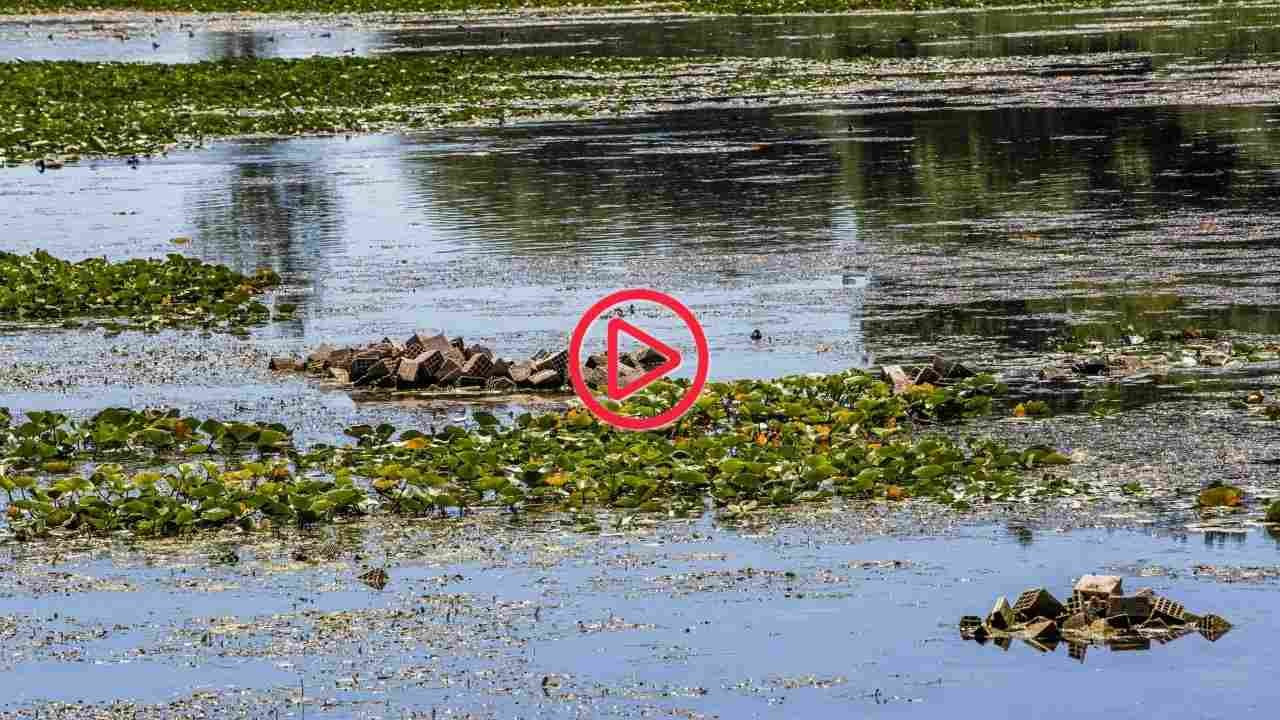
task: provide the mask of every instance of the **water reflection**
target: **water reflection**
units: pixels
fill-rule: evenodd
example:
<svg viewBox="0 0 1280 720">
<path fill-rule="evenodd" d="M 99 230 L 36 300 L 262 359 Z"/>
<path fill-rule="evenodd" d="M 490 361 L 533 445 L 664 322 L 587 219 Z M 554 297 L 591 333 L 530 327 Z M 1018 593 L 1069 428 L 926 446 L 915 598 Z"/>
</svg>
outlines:
<svg viewBox="0 0 1280 720">
<path fill-rule="evenodd" d="M 549 55 L 806 57 L 817 59 L 939 57 L 975 57 L 1132 52 L 1199 57 L 1218 62 L 1269 57 L 1280 51 L 1274 2 L 1246 5 L 1142 5 L 1089 10 L 1001 10 L 919 14 L 765 17 L 638 17 L 634 15 L 602 15 L 574 20 L 489 17 L 444 18 L 390 17 L 358 26 L 328 27 L 273 21 L 268 29 L 242 18 L 191 22 L 189 29 L 179 18 L 157 24 L 131 22 L 125 18 L 90 24 L 72 21 L 40 23 L 37 28 L 22 20 L 0 22 L 0 58 L 110 60 L 181 62 L 251 56 L 302 57 L 317 54 L 400 52 L 474 52 Z"/>
<path fill-rule="evenodd" d="M 205 191 L 189 199 L 189 217 L 194 229 L 194 247 L 209 250 L 210 259 L 242 269 L 270 267 L 288 281 L 303 280 L 302 285 L 321 285 L 313 282 L 327 270 L 327 239 L 344 232 L 344 218 L 338 199 L 338 182 L 329 163 L 302 155 L 295 157 L 272 152 L 269 144 L 264 152 L 250 143 L 239 147 L 248 157 L 223 169 L 224 176 Z M 297 285 L 288 285 L 278 299 L 306 308 L 314 299 Z M 274 327 L 285 335 L 302 335 L 303 314 Z"/>
<path fill-rule="evenodd" d="M 1063 342 L 1186 326 L 1280 334 L 1273 267 L 1279 259 L 1280 117 L 1271 107 L 1090 107 L 1070 94 L 1082 86 L 1070 83 L 1032 107 L 990 107 L 962 88 L 766 108 L 743 103 L 589 122 L 553 123 L 406 136 L 230 143 L 149 163 L 138 172 L 105 161 L 37 177 L 21 168 L 0 174 L 0 195 L 10 209 L 0 226 L 18 251 L 41 247 L 66 256 L 161 254 L 176 233 L 194 236 L 190 250 L 245 270 L 268 264 L 282 273 L 305 321 L 285 331 L 360 341 L 415 321 L 474 334 L 503 333 L 513 352 L 533 351 L 570 325 L 595 288 L 652 283 L 698 303 L 723 351 L 740 349 L 724 372 L 766 373 L 875 363 L 877 357 L 928 353 L 937 349 L 1036 352 Z M 889 54 L 936 51 L 928 33 L 1008 34 L 1010 27 L 1068 22 L 1061 13 L 989 14 L 806 19 L 738 18 L 627 24 L 626 32 L 652 43 L 683 42 L 698 28 L 723 42 L 769 28 L 774 42 L 815 22 L 845 23 L 830 43 L 877 33 Z M 1239 52 L 1241 36 L 1186 22 L 1177 32 L 1198 33 L 1193 50 L 1157 58 L 1101 56 L 1069 67 L 1039 66 L 1010 73 L 1007 86 L 1089 71 L 1087 87 L 1120 90 L 1158 75 L 1168 82 L 1173 62 L 1194 76 L 1205 57 Z M 196 38 L 219 56 L 258 56 L 286 43 L 281 30 Z M 1128 28 L 1142 51 L 1169 41 L 1169 27 Z M 524 30 L 479 25 L 431 28 L 432 34 L 501 32 L 513 44 Z M 762 326 L 779 344 L 761 348 L 745 345 L 752 328 Z M 1133 386 L 1123 402 L 1163 390 Z M 579 25 L 527 32 L 587 32 Z"/>
</svg>

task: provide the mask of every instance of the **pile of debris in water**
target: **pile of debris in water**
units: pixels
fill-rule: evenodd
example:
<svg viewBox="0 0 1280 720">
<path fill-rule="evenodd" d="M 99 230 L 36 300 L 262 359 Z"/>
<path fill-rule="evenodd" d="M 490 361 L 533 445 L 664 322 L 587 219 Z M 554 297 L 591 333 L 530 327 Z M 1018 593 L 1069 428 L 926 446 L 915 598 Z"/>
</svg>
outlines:
<svg viewBox="0 0 1280 720">
<path fill-rule="evenodd" d="M 1121 578 L 1116 576 L 1086 575 L 1076 583 L 1071 598 L 1064 605 L 1044 588 L 1030 589 L 1022 593 L 1012 605 L 1002 595 L 985 619 L 975 616 L 963 616 L 960 621 L 961 637 L 983 644 L 990 642 L 1007 651 L 1013 639 L 1019 639 L 1041 652 L 1053 651 L 1061 640 L 1067 643 L 1070 656 L 1083 662 L 1088 645 L 1105 645 L 1113 651 L 1150 649 L 1152 641 L 1166 643 L 1197 631 L 1210 641 L 1216 641 L 1232 628 L 1231 623 L 1215 614 L 1195 615 L 1180 604 L 1155 594 L 1151 589 L 1141 589 L 1129 596 L 1123 595 Z"/>
<path fill-rule="evenodd" d="M 1255 345 L 1245 342 L 1222 339 L 1215 333 L 1186 328 L 1180 333 L 1163 333 L 1151 338 L 1135 335 L 1124 338 L 1124 347 L 1108 347 L 1096 339 L 1077 349 L 1082 353 L 1061 358 L 1058 362 L 1039 371 L 1039 380 L 1049 385 L 1065 385 L 1074 384 L 1087 377 L 1124 378 L 1141 374 L 1166 375 L 1177 369 L 1201 367 L 1235 368 L 1247 363 L 1280 359 L 1280 344 Z"/>
<path fill-rule="evenodd" d="M 432 335 L 420 330 L 403 343 L 384 338 L 381 342 L 361 347 L 336 347 L 322 345 L 302 360 L 289 357 L 271 358 L 270 370 L 304 372 L 316 377 L 327 377 L 342 385 L 390 389 L 448 389 L 467 388 L 506 392 L 522 389 L 550 391 L 565 388 L 570 382 L 568 371 L 569 350 L 539 352 L 529 359 L 517 361 L 500 358 L 489 348 L 478 344 L 467 345 L 462 337 L 448 338 L 443 334 Z M 621 384 L 664 362 L 663 356 L 649 347 L 625 354 L 620 360 L 619 380 Z M 606 379 L 606 360 L 604 355 L 591 355 L 584 364 L 584 378 L 591 387 L 604 387 Z"/>
<path fill-rule="evenodd" d="M 881 366 L 881 371 L 884 381 L 892 385 L 894 394 L 901 394 L 918 385 L 946 385 L 972 377 L 977 373 L 959 362 L 936 355 L 930 359 L 929 364 L 908 366 L 894 365 Z"/>
</svg>

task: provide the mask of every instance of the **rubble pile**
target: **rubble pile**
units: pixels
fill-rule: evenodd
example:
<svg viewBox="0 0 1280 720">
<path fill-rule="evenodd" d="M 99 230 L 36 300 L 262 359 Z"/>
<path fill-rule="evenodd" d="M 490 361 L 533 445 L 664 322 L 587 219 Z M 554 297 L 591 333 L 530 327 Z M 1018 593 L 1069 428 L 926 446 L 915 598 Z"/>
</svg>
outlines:
<svg viewBox="0 0 1280 720">
<path fill-rule="evenodd" d="M 1280 344 L 1254 345 L 1245 342 L 1205 338 L 1196 330 L 1184 330 L 1182 335 L 1163 341 L 1135 335 L 1126 338 L 1126 347 L 1109 347 L 1098 341 L 1093 341 L 1080 348 L 1082 354 L 1068 356 L 1053 365 L 1042 368 L 1039 372 L 1040 381 L 1052 385 L 1069 385 L 1087 377 L 1123 378 L 1141 374 L 1165 375 L 1176 369 L 1202 367 L 1236 368 L 1250 362 L 1261 362 L 1280 358 Z"/>
<path fill-rule="evenodd" d="M 569 354 L 567 350 L 539 352 L 529 359 L 517 361 L 500 358 L 489 348 L 478 344 L 467 345 L 462 337 L 448 338 L 443 334 L 429 334 L 420 330 L 403 343 L 386 338 L 380 342 L 361 347 L 337 347 L 322 345 L 302 360 L 290 357 L 273 357 L 269 363 L 270 370 L 303 372 L 316 377 L 327 377 L 343 385 L 384 389 L 472 388 L 498 391 L 562 389 L 570 383 L 568 368 Z M 662 363 L 664 358 L 649 347 L 624 355 L 620 362 L 619 382 L 625 385 L 628 379 Z M 604 387 L 606 379 L 606 357 L 593 354 L 584 364 L 584 378 L 592 387 Z"/>
<path fill-rule="evenodd" d="M 1112 650 L 1149 650 L 1152 641 L 1166 643 L 1197 631 L 1210 641 L 1215 641 L 1231 629 L 1231 623 L 1214 614 L 1197 615 L 1186 610 L 1181 604 L 1157 595 L 1151 589 L 1141 589 L 1129 596 L 1123 595 L 1121 578 L 1116 576 L 1086 575 L 1077 582 L 1069 600 L 1064 605 L 1044 588 L 1033 588 L 1022 593 L 1012 605 L 1002 595 L 986 617 L 965 616 L 960 619 L 961 637 L 983 644 L 990 642 L 1006 650 L 1016 638 L 1042 652 L 1053 651 L 1062 640 L 1068 644 L 1070 656 L 1083 662 L 1088 645 L 1105 645 Z"/>
<path fill-rule="evenodd" d="M 959 362 L 935 355 L 928 364 L 916 366 L 886 365 L 881 368 L 882 377 L 887 382 L 892 384 L 894 393 L 899 395 L 917 385 L 945 385 L 974 376 L 976 373 Z"/>
</svg>

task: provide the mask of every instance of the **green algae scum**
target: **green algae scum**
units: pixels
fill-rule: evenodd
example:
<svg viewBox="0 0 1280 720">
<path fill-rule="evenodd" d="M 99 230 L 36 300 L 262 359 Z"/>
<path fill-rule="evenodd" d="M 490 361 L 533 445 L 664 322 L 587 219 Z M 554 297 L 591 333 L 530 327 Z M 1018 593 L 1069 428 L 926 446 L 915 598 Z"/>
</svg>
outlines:
<svg viewBox="0 0 1280 720">
<path fill-rule="evenodd" d="M 1272 709 L 1278 661 L 1264 640 L 1280 631 L 1280 315 L 1273 270 L 1280 261 L 1280 5 L 1276 1 L 1019 3 L 933 0 L 0 0 L 0 718 L 840 718 L 853 716 L 1252 717 Z M 641 432 L 614 423 L 659 418 L 683 402 L 683 415 Z M 596 306 L 621 290 L 644 290 L 637 300 Z"/>
</svg>

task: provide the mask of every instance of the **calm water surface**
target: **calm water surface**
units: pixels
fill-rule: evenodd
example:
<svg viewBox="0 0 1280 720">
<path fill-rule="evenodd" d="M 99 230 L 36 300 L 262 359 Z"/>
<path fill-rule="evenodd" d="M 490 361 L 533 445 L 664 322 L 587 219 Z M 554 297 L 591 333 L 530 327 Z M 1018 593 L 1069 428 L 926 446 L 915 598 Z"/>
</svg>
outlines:
<svg viewBox="0 0 1280 720">
<path fill-rule="evenodd" d="M 194 413 L 288 422 L 304 441 L 334 439 L 343 425 L 375 419 L 416 425 L 458 419 L 466 408 L 355 404 L 346 394 L 265 373 L 266 355 L 434 328 L 478 339 L 513 357 L 561 344 L 583 308 L 618 287 L 651 286 L 677 295 L 699 315 L 712 344 L 712 377 L 767 376 L 859 366 L 942 351 L 1000 367 L 1019 367 L 1058 339 L 1194 325 L 1279 337 L 1280 79 L 1276 75 L 1278 5 L 1265 2 L 1223 6 L 1169 5 L 1063 12 L 1029 11 L 829 18 L 606 18 L 557 24 L 503 21 L 331 27 L 287 22 L 240 29 L 205 21 L 154 27 L 0 21 L 0 57 L 184 62 L 210 58 L 469 49 L 519 53 L 712 54 L 881 59 L 875 77 L 851 91 L 757 104 L 736 99 L 633 117 L 414 134 L 225 142 L 144 162 L 92 161 L 41 175 L 29 166 L 0 170 L 0 248 L 75 258 L 154 256 L 177 250 L 246 270 L 270 265 L 287 280 L 280 299 L 300 305 L 298 320 L 258 330 L 250 341 L 179 334 L 121 336 L 7 329 L 0 334 L 0 368 L 26 380 L 0 388 L 0 406 L 89 412 L 105 404 L 176 405 Z M 1054 531 L 1051 523 L 1035 532 L 988 526 L 854 542 L 816 532 L 765 537 L 709 525 L 702 539 L 605 539 L 585 554 L 505 565 L 402 559 L 387 594 L 369 593 L 343 568 L 283 573 L 270 582 L 239 569 L 186 568 L 200 590 L 173 584 L 174 569 L 148 570 L 129 553 L 71 557 L 64 570 L 135 585 L 132 591 L 97 588 L 51 600 L 0 572 L 0 620 L 15 619 L 0 685 L 9 707 L 50 699 L 168 701 L 201 689 L 265 691 L 284 718 L 283 694 L 301 680 L 312 700 L 334 699 L 326 717 L 393 717 L 434 707 L 483 716 L 717 715 L 723 717 L 951 716 L 964 707 L 995 715 L 1241 717 L 1275 703 L 1267 680 L 1279 669 L 1264 640 L 1280 630 L 1274 581 L 1223 584 L 1196 575 L 1197 564 L 1277 567 L 1277 541 L 1257 527 L 1232 536 L 1163 531 Z M 1194 635 L 1147 652 L 1090 651 L 1084 663 L 1016 645 L 1007 652 L 962 642 L 953 628 L 960 615 L 985 612 L 995 596 L 1042 584 L 1061 594 L 1074 576 L 1105 569 L 1231 619 L 1238 628 L 1214 644 Z M 1198 387 L 1144 386 L 1124 391 L 1143 407 L 1109 424 L 1071 416 L 1036 427 L 1057 442 L 1098 451 L 1108 479 L 1144 469 L 1207 480 L 1222 473 L 1221 447 L 1249 453 L 1249 478 L 1274 495 L 1275 431 L 1219 419 L 1232 382 L 1274 388 L 1276 368 L 1264 367 Z M 311 602 L 321 612 L 414 612 L 442 591 L 489 600 L 461 621 L 480 649 L 397 642 L 390 626 L 374 624 L 365 645 L 338 639 L 310 656 L 278 637 L 248 634 L 234 653 L 201 644 L 212 617 L 265 625 Z M 123 629 L 72 647 L 28 641 L 34 620 L 71 633 L 119 622 Z M 848 564 L 862 559 L 905 559 L 907 570 L 880 573 Z M 797 573 L 715 586 L 746 567 Z M 647 330 L 681 339 L 671 318 L 641 312 Z M 507 606 L 527 602 L 544 606 L 539 624 Z M 946 58 L 966 61 L 937 76 L 923 72 Z M 447 571 L 464 577 L 444 591 L 431 579 Z M 714 586 L 688 589 L 696 572 Z M 554 533 L 547 545 L 582 541 Z"/>
</svg>

